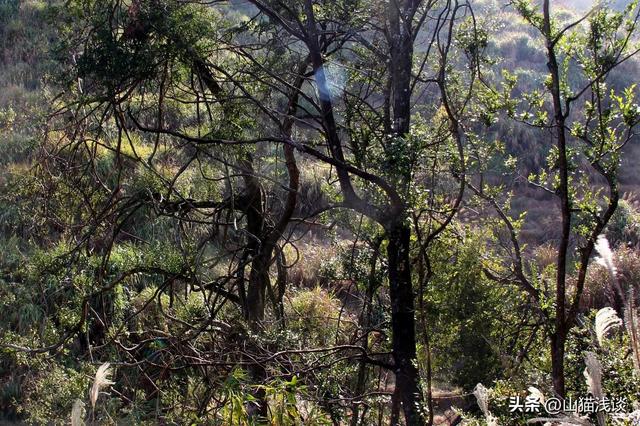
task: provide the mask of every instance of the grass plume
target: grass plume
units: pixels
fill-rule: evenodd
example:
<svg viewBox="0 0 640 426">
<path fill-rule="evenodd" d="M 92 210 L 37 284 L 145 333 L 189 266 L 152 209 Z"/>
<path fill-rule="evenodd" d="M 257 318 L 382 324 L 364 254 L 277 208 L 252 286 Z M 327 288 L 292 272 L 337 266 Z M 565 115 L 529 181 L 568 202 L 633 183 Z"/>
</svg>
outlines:
<svg viewBox="0 0 640 426">
<path fill-rule="evenodd" d="M 101 389 L 107 386 L 113 385 L 115 383 L 108 378 L 111 374 L 110 365 L 109 363 L 103 363 L 98 369 L 96 373 L 92 387 L 90 393 L 90 399 L 92 407 L 95 411 L 95 405 L 99 395 Z"/>
<path fill-rule="evenodd" d="M 595 320 L 595 330 L 598 342 L 600 346 L 603 346 L 604 341 L 608 332 L 613 329 L 622 325 L 622 320 L 618 316 L 616 312 L 612 307 L 606 307 L 599 310 L 596 315 Z"/>
<path fill-rule="evenodd" d="M 543 393 L 537 388 L 532 386 L 531 385 L 528 389 L 530 396 L 532 396 L 536 398 L 540 403 L 544 403 L 545 402 L 545 398 Z"/>
<path fill-rule="evenodd" d="M 614 278 L 617 276 L 617 269 L 614 260 L 614 255 L 609 243 L 607 239 L 604 235 L 599 235 L 596 242 L 594 247 L 599 256 L 596 258 L 596 262 L 609 270 L 609 271 Z"/>
<path fill-rule="evenodd" d="M 586 366 L 584 373 L 588 389 L 594 399 L 601 400 L 604 396 L 602 385 L 602 369 L 601 364 L 593 352 L 588 351 L 585 355 L 585 362 Z M 598 425 L 605 426 L 605 416 L 603 412 L 597 412 Z"/>
<path fill-rule="evenodd" d="M 473 393 L 476 398 L 478 405 L 485 416 L 486 422 L 488 426 L 498 426 L 497 418 L 492 415 L 489 409 L 488 402 L 489 404 L 489 392 L 487 388 L 479 382 L 474 389 Z"/>
<path fill-rule="evenodd" d="M 633 288 L 630 293 L 625 307 L 624 318 L 625 326 L 629 335 L 633 358 L 634 368 L 637 374 L 640 374 L 640 320 L 635 302 L 635 292 Z"/>
</svg>

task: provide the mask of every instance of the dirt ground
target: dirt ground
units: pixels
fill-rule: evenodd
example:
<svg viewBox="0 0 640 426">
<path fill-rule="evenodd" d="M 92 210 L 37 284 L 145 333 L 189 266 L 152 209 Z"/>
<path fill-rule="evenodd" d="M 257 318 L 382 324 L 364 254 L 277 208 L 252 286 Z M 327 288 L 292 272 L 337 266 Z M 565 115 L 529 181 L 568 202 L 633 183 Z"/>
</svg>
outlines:
<svg viewBox="0 0 640 426">
<path fill-rule="evenodd" d="M 452 408 L 455 407 L 459 409 L 464 408 L 467 402 L 464 396 L 459 393 L 460 392 L 440 390 L 434 390 L 433 398 L 434 400 L 434 425 L 443 426 L 451 426 L 458 425 L 462 419 Z"/>
</svg>

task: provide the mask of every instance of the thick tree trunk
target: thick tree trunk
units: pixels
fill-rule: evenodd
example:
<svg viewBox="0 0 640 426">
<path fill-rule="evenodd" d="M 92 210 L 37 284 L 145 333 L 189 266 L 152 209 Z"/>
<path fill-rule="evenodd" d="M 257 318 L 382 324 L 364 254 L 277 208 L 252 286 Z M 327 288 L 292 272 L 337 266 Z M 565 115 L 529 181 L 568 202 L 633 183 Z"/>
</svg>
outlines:
<svg viewBox="0 0 640 426">
<path fill-rule="evenodd" d="M 564 331 L 560 332 L 556 331 L 551 338 L 551 352 L 552 374 L 552 378 L 554 390 L 559 397 L 563 397 L 565 392 L 565 381 L 564 366 L 565 350 L 566 336 Z"/>
<path fill-rule="evenodd" d="M 254 175 L 253 160 L 250 154 L 239 162 L 245 171 L 243 177 L 245 183 L 244 194 L 244 200 L 246 204 L 242 208 L 246 215 L 248 238 L 246 249 L 251 259 L 251 266 L 248 285 L 245 312 L 251 328 L 258 327 L 264 316 L 265 296 L 264 277 L 268 278 L 268 270 L 264 270 L 264 258 L 265 210 L 263 190 L 258 179 Z"/>
<path fill-rule="evenodd" d="M 373 205 L 361 199 L 357 194 L 351 181 L 348 168 L 341 166 L 346 163 L 325 73 L 324 62 L 311 0 L 304 2 L 307 21 L 307 34 L 306 41 L 313 66 L 324 128 L 331 157 L 340 164 L 336 169 L 346 205 L 383 225 L 387 233 L 390 293 L 392 301 L 392 349 L 396 372 L 396 387 L 393 398 L 393 404 L 403 411 L 406 425 L 424 425 L 421 413 L 421 396 L 416 358 L 415 317 L 409 253 L 410 243 L 410 228 L 404 224 L 406 208 L 400 194 L 406 190 L 409 182 L 406 176 L 399 174 L 397 185 L 390 185 L 383 179 L 369 175 L 365 177 L 380 186 L 390 198 L 390 211 L 385 214 L 379 214 Z M 397 137 L 405 137 L 410 131 L 411 102 L 411 74 L 413 54 L 412 19 L 421 0 L 408 0 L 404 2 L 393 2 L 389 5 L 390 77 L 391 99 L 387 104 L 393 108 L 393 127 L 393 131 Z M 392 418 L 393 425 L 400 422 L 394 408 Z"/>
<path fill-rule="evenodd" d="M 392 424 L 398 424 L 397 413 L 398 409 L 403 412 L 406 425 L 424 425 L 424 419 L 422 413 L 422 394 L 416 356 L 416 339 L 414 297 L 412 284 L 410 254 L 410 228 L 404 222 L 404 205 L 394 205 L 398 214 L 387 230 L 388 240 L 388 271 L 392 316 L 392 346 L 396 377 L 396 385 L 393 397 Z M 391 2 L 389 6 L 389 17 L 391 53 L 390 69 L 393 116 L 392 127 L 396 136 L 404 137 L 410 133 L 411 103 L 411 73 L 413 61 L 413 42 L 411 22 L 417 2 L 409 0 L 405 2 Z M 399 190 L 406 192 L 409 176 L 398 175 Z"/>
<path fill-rule="evenodd" d="M 392 225 L 388 231 L 388 244 L 387 248 L 392 319 L 392 346 L 396 377 L 396 386 L 393 396 L 393 404 L 402 410 L 407 425 L 424 425 L 424 420 L 421 413 L 422 401 L 422 395 L 416 357 L 415 313 L 409 254 L 410 244 L 410 230 L 404 223 L 397 223 Z M 392 419 L 392 424 L 398 424 L 398 419 Z"/>
<path fill-rule="evenodd" d="M 252 333 L 259 334 L 264 317 L 265 303 L 265 290 L 269 280 L 268 269 L 268 258 L 265 262 L 266 257 L 263 236 L 265 232 L 265 207 L 262 187 L 253 172 L 253 161 L 250 154 L 239 162 L 245 170 L 244 178 L 245 186 L 244 190 L 246 205 L 242 207 L 246 215 L 248 238 L 246 250 L 251 259 L 248 284 L 245 304 L 243 310 Z M 268 412 L 264 388 L 258 388 L 253 394 L 255 402 L 247 404 L 248 416 L 255 421 L 267 418 Z M 255 356 L 247 356 L 246 360 L 249 362 L 248 373 L 254 383 L 261 384 L 265 382 L 267 375 L 264 365 L 254 362 Z"/>
<path fill-rule="evenodd" d="M 411 97 L 410 89 L 411 85 L 411 73 L 413 61 L 413 49 L 412 38 L 403 25 L 398 24 L 397 29 L 391 36 L 392 45 L 390 66 L 391 70 L 391 78 L 392 100 L 394 122 L 392 127 L 398 136 L 404 136 L 408 134 L 410 129 L 411 105 L 410 101 Z"/>
<path fill-rule="evenodd" d="M 288 280 L 288 272 L 287 268 L 286 257 L 282 247 L 279 247 L 276 256 L 277 277 L 274 291 L 275 295 L 274 308 L 276 312 L 277 319 L 282 322 L 282 326 L 284 326 L 284 297 Z"/>
<path fill-rule="evenodd" d="M 270 230 L 265 235 L 260 238 L 260 243 L 253 255 L 249 279 L 249 284 L 247 294 L 247 319 L 252 330 L 258 332 L 264 319 L 266 304 L 267 291 L 273 292 L 269 271 L 274 260 L 274 253 L 276 246 L 276 242 L 280 234 Z M 278 310 L 281 299 L 284 295 L 286 282 L 279 282 L 278 293 L 274 301 L 274 309 Z M 279 280 L 286 280 L 286 270 L 282 267 L 278 270 Z"/>
<path fill-rule="evenodd" d="M 403 411 L 406 425 L 424 425 L 424 419 L 422 413 L 422 394 L 416 356 L 416 339 L 414 297 L 412 284 L 410 254 L 410 228 L 404 222 L 406 208 L 402 205 L 393 205 L 396 216 L 387 228 L 388 244 L 387 250 L 392 319 L 392 347 L 396 377 L 396 386 L 394 391 L 392 407 L 392 424 L 398 424 L 397 411 Z M 418 2 L 408 0 L 404 2 L 390 2 L 389 7 L 389 35 L 391 60 L 390 67 L 391 105 L 393 109 L 393 120 L 392 127 L 396 136 L 404 137 L 410 133 L 411 103 L 411 73 L 413 61 L 413 42 L 411 22 Z M 398 175 L 398 182 L 400 192 L 406 191 L 410 180 L 408 176 Z"/>
<path fill-rule="evenodd" d="M 266 291 L 270 284 L 269 269 L 273 252 L 273 246 L 262 246 L 252 260 L 247 297 L 247 318 L 250 329 L 254 334 L 259 335 L 262 329 L 266 304 Z M 264 387 L 260 387 L 252 393 L 255 399 L 254 403 L 249 404 L 248 411 L 248 416 L 256 421 L 268 419 L 268 404 L 266 400 L 266 395 Z M 248 372 L 254 384 L 264 384 L 267 379 L 267 371 L 264 365 L 253 361 L 249 365 Z"/>
<path fill-rule="evenodd" d="M 259 329 L 264 318 L 266 303 L 266 293 L 267 289 L 270 285 L 270 281 L 269 270 L 273 251 L 272 247 L 261 247 L 252 260 L 247 295 L 247 304 L 248 320 L 252 329 Z"/>
</svg>

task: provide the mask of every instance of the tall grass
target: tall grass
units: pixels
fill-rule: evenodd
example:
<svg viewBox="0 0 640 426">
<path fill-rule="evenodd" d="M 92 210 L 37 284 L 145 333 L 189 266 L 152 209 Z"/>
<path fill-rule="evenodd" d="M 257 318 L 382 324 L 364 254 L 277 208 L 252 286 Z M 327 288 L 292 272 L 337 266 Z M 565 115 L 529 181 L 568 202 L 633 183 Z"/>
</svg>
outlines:
<svg viewBox="0 0 640 426">
<path fill-rule="evenodd" d="M 640 375 L 640 316 L 639 316 L 635 301 L 635 291 L 632 287 L 627 301 L 624 314 L 625 324 L 627 331 L 629 335 L 633 358 L 634 367 L 636 374 Z"/>
<path fill-rule="evenodd" d="M 96 404 L 102 389 L 103 389 L 116 383 L 110 380 L 111 374 L 110 363 L 107 362 L 103 364 L 98 368 L 94 377 L 93 383 L 89 393 L 89 399 L 91 406 L 93 423 L 95 423 L 95 416 Z M 84 426 L 86 416 L 85 403 L 80 399 L 76 399 L 72 407 L 71 416 L 71 426 Z"/>
<path fill-rule="evenodd" d="M 600 346 L 603 346 L 606 336 L 610 331 L 622 325 L 622 320 L 618 316 L 616 312 L 613 308 L 609 307 L 605 307 L 597 312 L 595 319 L 595 330 L 598 342 Z"/>
<path fill-rule="evenodd" d="M 93 409 L 95 412 L 95 406 L 101 390 L 105 387 L 116 384 L 108 378 L 111 374 L 110 365 L 109 363 L 105 363 L 99 367 L 96 373 L 92 387 L 90 393 L 90 401 Z"/>
<path fill-rule="evenodd" d="M 485 417 L 486 422 L 487 426 L 499 426 L 498 421 L 496 417 L 492 415 L 489 409 L 489 390 L 485 386 L 480 383 L 478 383 L 474 389 L 473 393 L 480 408 Z"/>
<path fill-rule="evenodd" d="M 585 361 L 586 367 L 584 371 L 584 375 L 586 380 L 588 390 L 594 398 L 599 401 L 604 397 L 604 392 L 602 386 L 602 367 L 594 352 L 587 351 L 585 355 Z M 605 413 L 601 411 L 597 413 L 597 418 L 599 426 L 605 426 Z"/>
</svg>

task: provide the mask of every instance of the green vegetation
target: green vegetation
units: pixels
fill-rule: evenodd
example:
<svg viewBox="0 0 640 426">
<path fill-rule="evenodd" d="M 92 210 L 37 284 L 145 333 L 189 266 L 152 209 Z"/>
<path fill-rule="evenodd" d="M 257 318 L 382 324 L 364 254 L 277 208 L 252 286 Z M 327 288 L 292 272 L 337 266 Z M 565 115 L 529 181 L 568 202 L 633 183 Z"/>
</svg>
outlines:
<svg viewBox="0 0 640 426">
<path fill-rule="evenodd" d="M 259 0 L 210 2 L 157 0 L 0 0 L 0 421 L 32 424 L 383 425 L 442 425 L 454 419 L 468 425 L 577 424 L 636 424 L 640 415 L 640 217 L 637 135 L 640 7 L 637 1 L 593 5 L 589 2 L 397 0 Z M 514 398 L 541 403 L 556 398 L 567 401 L 588 398 L 626 403 L 619 411 L 514 411 Z"/>
</svg>

